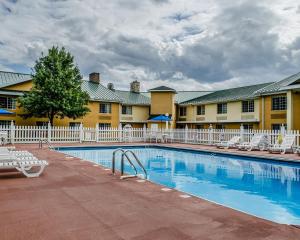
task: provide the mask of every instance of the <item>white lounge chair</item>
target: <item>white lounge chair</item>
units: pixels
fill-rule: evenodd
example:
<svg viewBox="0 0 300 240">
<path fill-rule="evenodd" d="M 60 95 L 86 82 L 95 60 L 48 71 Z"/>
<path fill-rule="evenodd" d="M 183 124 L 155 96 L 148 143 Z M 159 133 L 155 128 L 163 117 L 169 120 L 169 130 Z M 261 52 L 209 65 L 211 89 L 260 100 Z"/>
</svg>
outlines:
<svg viewBox="0 0 300 240">
<path fill-rule="evenodd" d="M 33 156 L 33 154 L 27 151 L 16 151 L 16 150 L 5 147 L 0 147 L 0 155 L 14 154 L 12 155 L 17 156 Z"/>
<path fill-rule="evenodd" d="M 278 153 L 285 154 L 287 152 L 294 152 L 293 146 L 295 141 L 295 135 L 289 134 L 287 135 L 285 135 L 283 139 L 281 144 L 276 143 L 276 144 L 273 145 L 268 149 L 270 153 Z"/>
<path fill-rule="evenodd" d="M 245 150 L 249 151 L 256 150 L 264 150 L 268 144 L 268 140 L 267 135 L 263 134 L 255 134 L 252 138 L 250 142 L 240 144 L 239 146 L 238 144 L 238 149 L 241 150 Z"/>
<path fill-rule="evenodd" d="M 1 155 L 0 156 L 0 169 L 15 169 L 22 173 L 27 177 L 37 177 L 42 173 L 44 169 L 48 164 L 48 162 L 44 160 L 39 160 L 33 156 L 23 156 L 19 157 L 12 154 L 3 154 Z"/>
<path fill-rule="evenodd" d="M 237 147 L 237 146 L 240 142 L 240 138 L 241 140 L 240 136 L 236 136 L 232 137 L 229 141 L 223 141 L 217 144 L 216 147 L 219 148 L 227 148 L 225 149 L 232 148 Z"/>
</svg>

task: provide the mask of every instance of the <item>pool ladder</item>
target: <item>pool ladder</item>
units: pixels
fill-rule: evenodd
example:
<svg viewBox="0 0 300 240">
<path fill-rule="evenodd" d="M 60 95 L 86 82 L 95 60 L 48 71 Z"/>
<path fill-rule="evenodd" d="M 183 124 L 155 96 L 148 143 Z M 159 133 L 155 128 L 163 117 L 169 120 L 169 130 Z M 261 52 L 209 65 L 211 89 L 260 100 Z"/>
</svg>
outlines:
<svg viewBox="0 0 300 240">
<path fill-rule="evenodd" d="M 133 163 L 132 159 L 129 157 L 132 156 L 135 161 L 143 171 L 145 179 L 146 177 L 147 179 L 147 173 L 143 165 L 140 161 L 136 154 L 133 151 L 129 150 L 125 150 L 121 148 L 117 148 L 113 153 L 112 160 L 112 174 L 115 174 L 115 169 L 116 153 L 121 152 L 121 169 L 120 171 L 121 175 L 120 179 L 122 179 L 136 177 L 138 176 L 137 168 L 136 167 Z M 134 170 L 135 171 L 135 175 L 124 175 L 124 165 L 125 157 L 126 159 Z M 132 155 L 129 155 L 130 154 Z"/>
</svg>

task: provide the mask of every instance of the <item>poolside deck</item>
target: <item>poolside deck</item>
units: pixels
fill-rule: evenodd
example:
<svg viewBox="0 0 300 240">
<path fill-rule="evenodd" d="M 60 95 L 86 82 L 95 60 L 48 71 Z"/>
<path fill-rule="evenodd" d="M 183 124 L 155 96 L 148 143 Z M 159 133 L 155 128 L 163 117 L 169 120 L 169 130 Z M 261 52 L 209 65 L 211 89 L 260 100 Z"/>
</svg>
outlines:
<svg viewBox="0 0 300 240">
<path fill-rule="evenodd" d="M 105 239 L 134 239 L 138 240 L 155 239 L 171 240 L 182 239 L 186 240 L 193 239 L 209 240 L 216 239 L 264 239 L 269 240 L 300 239 L 300 229 L 290 226 L 277 224 L 242 213 L 195 197 L 185 198 L 180 197 L 183 193 L 174 190 L 170 191 L 162 191 L 162 186 L 147 182 L 139 182 L 135 179 L 121 180 L 104 169 L 91 163 L 74 158 L 66 158 L 64 154 L 45 149 L 41 150 L 37 148 L 37 143 L 28 145 L 16 145 L 21 149 L 27 149 L 42 159 L 48 160 L 50 164 L 42 176 L 38 178 L 30 179 L 24 177 L 19 174 L 1 173 L 0 178 L 0 225 L 1 239 Z M 178 144 L 172 144 L 172 146 L 196 148 L 209 150 L 214 148 L 205 146 Z M 278 156 L 300 161 L 300 157 L 292 154 Z M 251 154 L 262 155 L 262 152 L 251 152 Z M 232 154 L 236 150 L 229 150 Z M 241 153 L 249 155 L 249 152 Z"/>
</svg>

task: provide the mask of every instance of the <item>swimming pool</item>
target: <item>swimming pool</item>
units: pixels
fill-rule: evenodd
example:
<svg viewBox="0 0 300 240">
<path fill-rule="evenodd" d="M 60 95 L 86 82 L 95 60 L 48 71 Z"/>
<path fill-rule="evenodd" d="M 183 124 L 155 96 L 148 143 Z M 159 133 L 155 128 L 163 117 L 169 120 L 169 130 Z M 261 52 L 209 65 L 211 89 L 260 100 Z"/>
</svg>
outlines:
<svg viewBox="0 0 300 240">
<path fill-rule="evenodd" d="M 211 153 L 189 150 L 152 146 L 154 147 L 124 147 L 124 149 L 130 148 L 139 158 L 147 170 L 149 180 L 156 183 L 188 193 L 249 214 L 280 223 L 300 225 L 300 164 L 294 163 L 286 163 L 247 157 Z M 76 147 L 72 148 L 58 148 L 59 151 L 72 156 L 91 161 L 106 167 L 111 168 L 112 152 L 117 148 L 109 147 L 87 147 L 81 148 Z M 124 172 L 133 173 L 131 167 L 126 163 Z M 117 168 L 120 168 L 120 161 L 117 161 Z"/>
</svg>

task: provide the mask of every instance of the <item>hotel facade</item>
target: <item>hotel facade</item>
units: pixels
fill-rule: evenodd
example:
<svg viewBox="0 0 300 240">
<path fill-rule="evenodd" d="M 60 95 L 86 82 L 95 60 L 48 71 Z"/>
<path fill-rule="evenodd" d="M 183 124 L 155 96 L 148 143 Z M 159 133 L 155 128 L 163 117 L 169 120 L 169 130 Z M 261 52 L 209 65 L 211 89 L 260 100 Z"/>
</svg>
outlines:
<svg viewBox="0 0 300 240">
<path fill-rule="evenodd" d="M 245 129 L 259 129 L 274 130 L 278 129 L 283 125 L 290 130 L 300 130 L 300 73 L 291 76 L 280 81 L 215 91 L 180 91 L 164 86 L 151 89 L 146 92 L 140 92 L 140 84 L 137 80 L 131 83 L 128 91 L 114 89 L 113 83 L 109 83 L 107 87 L 101 85 L 100 73 L 91 73 L 88 80 L 82 80 L 82 90 L 86 91 L 90 97 L 88 106 L 90 111 L 86 116 L 76 119 L 54 119 L 54 126 L 77 126 L 82 123 L 86 127 L 118 127 L 130 124 L 133 128 L 140 128 L 146 126 L 150 128 L 158 128 L 167 126 L 164 122 L 154 121 L 155 117 L 162 115 L 166 116 L 170 119 L 169 127 L 174 128 L 207 128 L 211 126 L 218 129 L 239 129 L 242 123 Z M 16 125 L 35 125 L 42 126 L 48 124 L 48 120 L 44 118 L 32 118 L 24 119 L 20 116 L 22 112 L 17 99 L 32 88 L 32 76 L 28 74 L 17 73 L 0 71 L 0 108 L 8 110 L 14 114 L 0 116 L 0 125 L 9 125 L 13 120 Z"/>
</svg>

